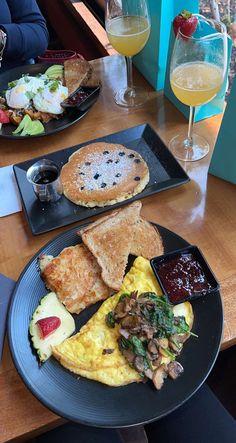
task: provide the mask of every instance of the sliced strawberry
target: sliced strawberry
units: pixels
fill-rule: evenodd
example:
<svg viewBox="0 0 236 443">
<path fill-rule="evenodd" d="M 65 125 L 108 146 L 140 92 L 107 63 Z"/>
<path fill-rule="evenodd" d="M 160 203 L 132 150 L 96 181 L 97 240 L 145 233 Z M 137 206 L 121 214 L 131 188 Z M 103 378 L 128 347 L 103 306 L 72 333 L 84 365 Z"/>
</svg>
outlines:
<svg viewBox="0 0 236 443">
<path fill-rule="evenodd" d="M 44 318 L 38 320 L 36 323 L 39 329 L 42 340 L 52 333 L 60 326 L 61 322 L 60 318 L 59 318 L 55 316 L 52 316 Z"/>
<path fill-rule="evenodd" d="M 173 22 L 173 27 L 175 35 L 176 36 L 179 30 L 180 30 L 182 34 L 188 37 L 192 37 L 191 36 L 195 31 L 197 26 L 198 20 L 199 19 L 190 12 L 183 9 L 182 13 L 175 17 L 174 21 Z"/>
<path fill-rule="evenodd" d="M 10 121 L 8 116 L 4 110 L 0 109 L 0 123 L 5 124 L 5 123 L 9 123 Z"/>
</svg>

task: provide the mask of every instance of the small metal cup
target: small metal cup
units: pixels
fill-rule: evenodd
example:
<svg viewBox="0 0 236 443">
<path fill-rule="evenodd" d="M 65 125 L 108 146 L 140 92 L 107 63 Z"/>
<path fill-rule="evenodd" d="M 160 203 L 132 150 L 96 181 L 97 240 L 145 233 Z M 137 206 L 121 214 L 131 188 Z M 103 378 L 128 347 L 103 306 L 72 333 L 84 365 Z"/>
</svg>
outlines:
<svg viewBox="0 0 236 443">
<path fill-rule="evenodd" d="M 62 194 L 62 186 L 60 176 L 60 169 L 57 164 L 50 160 L 46 159 L 42 159 L 32 165 L 27 171 L 26 176 L 28 181 L 32 184 L 34 192 L 41 202 L 56 202 L 61 198 Z"/>
</svg>

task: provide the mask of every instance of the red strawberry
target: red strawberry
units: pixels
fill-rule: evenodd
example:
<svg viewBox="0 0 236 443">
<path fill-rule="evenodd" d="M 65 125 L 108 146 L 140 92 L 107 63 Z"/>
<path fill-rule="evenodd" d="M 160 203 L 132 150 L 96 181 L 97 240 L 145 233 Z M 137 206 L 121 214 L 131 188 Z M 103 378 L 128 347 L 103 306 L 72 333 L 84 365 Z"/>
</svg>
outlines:
<svg viewBox="0 0 236 443">
<path fill-rule="evenodd" d="M 55 316 L 51 316 L 49 317 L 43 318 L 38 320 L 36 323 L 38 326 L 42 340 L 43 339 L 45 338 L 52 333 L 60 326 L 61 322 L 60 318 L 59 318 Z"/>
<path fill-rule="evenodd" d="M 8 123 L 10 122 L 9 118 L 4 110 L 0 109 L 0 123 L 5 124 L 3 123 Z"/>
<path fill-rule="evenodd" d="M 186 36 L 189 37 L 195 32 L 197 26 L 198 20 L 199 19 L 190 12 L 183 9 L 182 13 L 175 17 L 174 21 L 173 22 L 173 27 L 175 35 L 176 36 L 180 28 L 181 33 Z"/>
</svg>

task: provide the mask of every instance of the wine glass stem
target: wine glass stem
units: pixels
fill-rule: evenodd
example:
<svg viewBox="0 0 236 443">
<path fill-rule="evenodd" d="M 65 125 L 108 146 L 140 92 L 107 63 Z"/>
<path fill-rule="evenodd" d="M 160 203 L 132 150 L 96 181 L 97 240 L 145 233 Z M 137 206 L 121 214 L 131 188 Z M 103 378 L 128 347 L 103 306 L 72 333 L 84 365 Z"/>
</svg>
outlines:
<svg viewBox="0 0 236 443">
<path fill-rule="evenodd" d="M 131 56 L 127 56 L 126 58 L 125 56 L 126 61 L 127 71 L 127 84 L 128 88 L 132 90 L 133 88 L 133 81 L 132 64 L 132 58 Z"/>
<path fill-rule="evenodd" d="M 187 135 L 188 142 L 188 146 L 191 147 L 193 146 L 193 140 L 192 136 L 193 130 L 193 126 L 195 111 L 195 107 L 190 106 L 189 120 L 188 131 L 188 137 Z"/>
</svg>

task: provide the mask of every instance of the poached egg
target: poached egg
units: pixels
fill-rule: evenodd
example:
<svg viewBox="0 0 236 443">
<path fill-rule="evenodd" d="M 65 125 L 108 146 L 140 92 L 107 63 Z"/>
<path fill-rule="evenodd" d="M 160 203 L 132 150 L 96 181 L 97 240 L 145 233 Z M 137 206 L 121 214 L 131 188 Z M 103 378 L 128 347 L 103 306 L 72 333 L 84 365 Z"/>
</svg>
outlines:
<svg viewBox="0 0 236 443">
<path fill-rule="evenodd" d="M 54 114 L 60 114 L 64 111 L 60 104 L 68 97 L 68 87 L 63 86 L 61 82 L 50 81 L 48 84 L 47 83 L 42 91 L 41 87 L 39 91 L 33 98 L 33 102 L 34 106 L 38 111 L 51 113 Z M 55 85 L 55 88 L 52 86 Z"/>
</svg>

